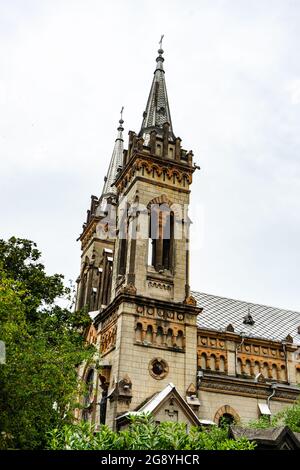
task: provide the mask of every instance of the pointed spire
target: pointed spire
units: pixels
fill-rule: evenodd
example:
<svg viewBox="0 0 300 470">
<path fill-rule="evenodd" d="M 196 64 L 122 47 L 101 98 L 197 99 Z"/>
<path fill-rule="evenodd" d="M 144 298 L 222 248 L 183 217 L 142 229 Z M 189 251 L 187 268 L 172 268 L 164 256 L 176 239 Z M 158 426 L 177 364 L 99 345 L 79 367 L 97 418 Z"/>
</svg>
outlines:
<svg viewBox="0 0 300 470">
<path fill-rule="evenodd" d="M 169 129 L 171 138 L 175 138 L 173 132 L 166 86 L 165 77 L 165 72 L 163 66 L 164 59 L 163 57 L 162 40 L 164 36 L 162 35 L 159 42 L 160 46 L 158 52 L 158 56 L 156 59 L 156 68 L 154 72 L 154 76 L 150 92 L 147 103 L 146 109 L 143 114 L 143 120 L 139 136 L 149 135 L 152 130 L 156 130 L 158 134 L 162 134 L 164 124 L 168 122 L 170 126 Z"/>
<path fill-rule="evenodd" d="M 116 179 L 119 167 L 122 167 L 123 161 L 123 150 L 124 146 L 123 133 L 124 130 L 123 125 L 124 121 L 123 120 L 123 113 L 124 107 L 122 107 L 120 114 L 119 127 L 118 125 L 117 131 L 118 131 L 110 163 L 107 174 L 104 180 L 104 186 L 102 191 L 101 200 L 106 199 L 110 196 L 115 196 L 117 192 L 115 186 L 111 186 Z"/>
</svg>

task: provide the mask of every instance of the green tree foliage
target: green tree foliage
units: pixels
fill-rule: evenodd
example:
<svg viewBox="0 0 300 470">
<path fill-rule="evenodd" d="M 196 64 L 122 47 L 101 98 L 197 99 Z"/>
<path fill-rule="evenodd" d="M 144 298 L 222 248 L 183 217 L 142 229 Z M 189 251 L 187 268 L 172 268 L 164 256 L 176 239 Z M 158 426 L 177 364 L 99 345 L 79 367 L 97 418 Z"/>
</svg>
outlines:
<svg viewBox="0 0 300 470">
<path fill-rule="evenodd" d="M 164 422 L 160 424 L 156 424 L 150 415 L 138 416 L 131 416 L 131 422 L 127 429 L 118 432 L 114 432 L 106 426 L 102 426 L 98 432 L 94 432 L 93 428 L 87 423 L 83 423 L 68 425 L 55 429 L 48 434 L 48 448 L 54 450 L 170 450 L 253 450 L 255 445 L 244 438 L 236 440 L 232 440 L 228 438 L 228 428 L 220 428 L 214 427 L 210 430 L 193 427 L 187 432 L 186 425 L 182 423 Z"/>
<path fill-rule="evenodd" d="M 55 302 L 57 298 L 69 296 L 71 292 L 63 286 L 63 276 L 59 275 L 48 276 L 40 259 L 41 255 L 34 243 L 28 240 L 12 238 L 8 241 L 0 240 L 0 339 L 6 343 L 6 364 L 0 366 L 0 448 L 36 449 L 44 447 L 47 432 L 54 427 L 72 422 L 72 411 L 75 406 L 79 383 L 75 367 L 84 360 L 89 360 L 95 350 L 84 344 L 82 332 L 90 322 L 88 315 L 84 312 L 72 312 L 65 308 L 59 307 Z"/>
<path fill-rule="evenodd" d="M 299 400 L 290 406 L 288 406 L 271 417 L 271 419 L 263 415 L 259 420 L 251 421 L 248 425 L 249 427 L 254 428 L 264 429 L 272 427 L 283 426 L 287 426 L 294 432 L 300 432 L 300 400 Z"/>
</svg>

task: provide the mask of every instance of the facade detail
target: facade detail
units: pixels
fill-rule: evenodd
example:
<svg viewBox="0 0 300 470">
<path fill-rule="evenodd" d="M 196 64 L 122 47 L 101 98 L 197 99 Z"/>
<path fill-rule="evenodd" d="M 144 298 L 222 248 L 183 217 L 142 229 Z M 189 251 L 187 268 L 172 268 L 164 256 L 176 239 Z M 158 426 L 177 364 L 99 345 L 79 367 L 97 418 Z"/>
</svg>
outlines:
<svg viewBox="0 0 300 470">
<path fill-rule="evenodd" d="M 194 172 L 199 168 L 194 162 L 193 152 L 182 147 L 180 138 L 175 133 L 172 123 L 165 78 L 163 50 L 160 43 L 153 80 L 139 132 L 129 131 L 128 146 L 124 149 L 122 109 L 111 159 L 100 197 L 93 196 L 80 238 L 82 253 L 76 305 L 76 309 L 87 308 L 93 322 L 86 332 L 86 340 L 96 347 L 95 362 L 91 367 L 81 366 L 79 373 L 86 385 L 86 394 L 81 398 L 82 408 L 77 411 L 77 419 L 91 420 L 97 427 L 105 423 L 113 429 L 120 429 L 128 423 L 128 415 L 151 411 L 157 421 L 184 421 L 189 426 L 209 423 L 220 425 L 223 419 L 229 422 L 247 421 L 257 418 L 266 407 L 273 414 L 299 397 L 300 367 L 300 313 L 247 303 L 191 291 L 189 275 L 189 220 L 188 211 Z"/>
</svg>

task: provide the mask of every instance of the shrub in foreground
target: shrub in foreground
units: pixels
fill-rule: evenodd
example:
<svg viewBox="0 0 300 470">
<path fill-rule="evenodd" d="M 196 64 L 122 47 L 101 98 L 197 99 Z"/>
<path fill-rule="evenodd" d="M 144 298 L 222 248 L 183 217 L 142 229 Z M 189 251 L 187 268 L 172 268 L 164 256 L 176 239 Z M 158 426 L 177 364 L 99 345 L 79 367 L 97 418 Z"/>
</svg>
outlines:
<svg viewBox="0 0 300 470">
<path fill-rule="evenodd" d="M 89 423 L 82 423 L 64 426 L 60 429 L 55 429 L 48 434 L 48 448 L 52 450 L 253 450 L 255 445 L 244 438 L 236 440 L 232 440 L 228 438 L 228 427 L 220 428 L 214 427 L 210 430 L 194 427 L 190 428 L 189 432 L 186 431 L 186 425 L 182 423 L 164 422 L 160 424 L 156 424 L 150 415 L 131 417 L 129 425 L 127 429 L 117 432 L 113 431 L 106 426 L 102 425 L 96 433 Z"/>
</svg>

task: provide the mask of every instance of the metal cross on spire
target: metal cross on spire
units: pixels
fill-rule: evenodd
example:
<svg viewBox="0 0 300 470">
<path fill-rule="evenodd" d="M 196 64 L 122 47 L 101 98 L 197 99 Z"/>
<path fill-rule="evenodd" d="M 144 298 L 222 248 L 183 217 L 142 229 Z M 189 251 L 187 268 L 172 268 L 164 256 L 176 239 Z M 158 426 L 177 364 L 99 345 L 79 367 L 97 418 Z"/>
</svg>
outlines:
<svg viewBox="0 0 300 470">
<path fill-rule="evenodd" d="M 160 49 L 162 49 L 162 43 L 164 36 L 165 35 L 161 35 L 160 42 L 159 40 Z"/>
</svg>

